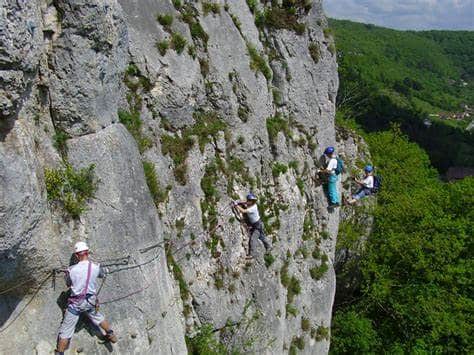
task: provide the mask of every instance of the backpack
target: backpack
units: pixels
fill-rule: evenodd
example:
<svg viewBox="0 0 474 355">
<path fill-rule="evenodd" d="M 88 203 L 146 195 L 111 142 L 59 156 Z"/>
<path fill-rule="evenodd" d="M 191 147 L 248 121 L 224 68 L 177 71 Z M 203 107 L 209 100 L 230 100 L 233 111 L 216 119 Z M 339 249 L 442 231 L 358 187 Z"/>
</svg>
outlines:
<svg viewBox="0 0 474 355">
<path fill-rule="evenodd" d="M 338 175 L 342 174 L 344 171 L 344 164 L 343 160 L 338 157 L 337 158 L 337 166 L 335 170 L 335 174 Z"/>
<path fill-rule="evenodd" d="M 382 178 L 379 176 L 374 176 L 374 185 L 371 191 L 373 193 L 377 193 L 381 189 L 382 183 Z"/>
</svg>

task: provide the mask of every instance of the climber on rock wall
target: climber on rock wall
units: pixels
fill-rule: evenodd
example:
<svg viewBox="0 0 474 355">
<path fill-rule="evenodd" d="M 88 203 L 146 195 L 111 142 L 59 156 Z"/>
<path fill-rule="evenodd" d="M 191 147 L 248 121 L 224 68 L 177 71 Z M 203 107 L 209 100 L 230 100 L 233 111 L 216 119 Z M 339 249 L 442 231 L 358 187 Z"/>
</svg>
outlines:
<svg viewBox="0 0 474 355">
<path fill-rule="evenodd" d="M 75 327 L 81 314 L 85 314 L 95 325 L 101 327 L 105 332 L 105 339 L 113 343 L 117 342 L 117 338 L 111 329 L 109 323 L 98 310 L 97 291 L 97 278 L 103 278 L 105 275 L 105 270 L 88 259 L 89 249 L 85 242 L 77 242 L 74 248 L 74 254 L 78 262 L 67 270 L 66 275 L 66 284 L 70 287 L 71 295 L 68 301 L 68 306 L 59 330 L 55 354 L 64 354 L 74 333 Z"/>
<path fill-rule="evenodd" d="M 340 205 L 340 198 L 339 193 L 337 187 L 338 177 L 342 172 L 343 167 L 342 164 L 342 160 L 337 159 L 334 147 L 330 146 L 325 149 L 324 153 L 324 157 L 326 168 L 324 169 L 318 169 L 318 174 L 324 174 L 328 176 L 328 196 L 330 204 L 329 207 L 336 207 Z"/>
<path fill-rule="evenodd" d="M 373 170 L 374 170 L 372 165 L 367 165 L 364 169 L 365 177 L 361 180 L 356 179 L 358 178 L 354 178 L 354 180 L 359 186 L 358 192 L 351 196 L 353 197 L 346 202 L 349 204 L 354 204 L 359 200 L 367 196 L 371 195 L 374 188 L 374 177 Z"/>
<path fill-rule="evenodd" d="M 254 194 L 250 193 L 246 196 L 246 201 L 234 201 L 233 206 L 241 213 L 245 216 L 245 221 L 249 228 L 249 242 L 248 257 L 252 258 L 254 249 L 254 245 L 257 238 L 262 242 L 266 250 L 269 251 L 271 247 L 266 237 L 264 230 L 264 226 L 260 218 L 258 207 L 256 202 L 257 198 Z"/>
</svg>

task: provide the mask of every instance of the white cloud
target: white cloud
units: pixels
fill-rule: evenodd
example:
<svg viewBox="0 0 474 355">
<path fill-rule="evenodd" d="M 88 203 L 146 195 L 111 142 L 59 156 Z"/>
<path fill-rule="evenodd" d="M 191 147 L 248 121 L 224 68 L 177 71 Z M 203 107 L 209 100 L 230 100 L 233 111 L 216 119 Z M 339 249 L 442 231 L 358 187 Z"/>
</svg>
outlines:
<svg viewBox="0 0 474 355">
<path fill-rule="evenodd" d="M 342 19 L 346 19 L 400 29 L 411 29 L 415 30 L 434 29 L 457 29 L 474 30 L 474 0 L 359 0 L 324 0 L 324 7 L 328 16 Z"/>
</svg>

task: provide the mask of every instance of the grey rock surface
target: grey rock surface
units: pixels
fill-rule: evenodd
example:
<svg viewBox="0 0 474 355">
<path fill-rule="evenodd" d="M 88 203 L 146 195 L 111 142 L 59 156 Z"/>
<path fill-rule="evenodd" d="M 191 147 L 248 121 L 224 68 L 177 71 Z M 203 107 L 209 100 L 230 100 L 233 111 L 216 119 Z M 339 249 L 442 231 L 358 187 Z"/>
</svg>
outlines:
<svg viewBox="0 0 474 355">
<path fill-rule="evenodd" d="M 113 351 L 123 354 L 186 354 L 185 336 L 194 337 L 204 324 L 210 324 L 225 347 L 251 353 L 281 354 L 303 342 L 302 354 L 326 354 L 329 349 L 329 330 L 336 283 L 333 266 L 339 222 L 339 209 L 329 210 L 322 183 L 315 176 L 324 147 L 335 144 L 334 105 L 338 84 L 336 59 L 323 30 L 327 25 L 320 0 L 314 1 L 310 10 L 299 9 L 297 21 L 306 25 L 301 35 L 290 29 L 256 28 L 254 16 L 244 0 L 216 1 L 219 11 L 206 12 L 201 1 L 183 1 L 180 9 L 167 0 L 62 0 L 6 1 L 2 1 L 0 37 L 0 259 L 0 353 L 47 354 L 52 351 L 62 312 L 57 302 L 64 285 L 60 278 L 52 289 L 49 270 L 69 263 L 71 248 L 77 240 L 88 240 L 97 261 L 119 258 L 125 264 L 112 266 L 101 293 L 102 309 L 120 336 Z M 79 218 L 71 218 L 59 204 L 48 200 L 44 175 L 45 169 L 56 169 L 68 161 L 76 170 L 94 164 L 99 187 Z M 252 263 L 246 259 L 249 235 L 228 206 L 233 199 L 243 198 L 250 189 L 259 196 L 259 206 L 272 247 L 270 259 L 259 241 Z M 109 344 L 103 344 L 83 322 L 71 342 L 71 352 L 107 354 Z M 149 162 L 156 170 L 156 187 L 145 178 L 142 162 Z M 156 19 L 158 14 L 172 14 L 172 25 L 162 25 Z M 337 144 L 341 153 L 352 154 L 357 144 Z M 156 45 L 166 40 L 169 48 L 161 54 Z M 317 57 L 309 49 L 319 47 Z M 187 42 L 180 53 L 182 38 Z M 248 49 L 254 46 L 257 56 Z"/>
</svg>

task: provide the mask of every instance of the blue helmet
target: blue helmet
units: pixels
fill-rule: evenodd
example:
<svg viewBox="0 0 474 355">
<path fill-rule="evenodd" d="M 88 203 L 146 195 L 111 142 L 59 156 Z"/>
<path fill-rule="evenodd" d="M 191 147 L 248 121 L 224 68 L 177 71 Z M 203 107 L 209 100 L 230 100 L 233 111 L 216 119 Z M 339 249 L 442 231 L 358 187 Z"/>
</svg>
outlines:
<svg viewBox="0 0 474 355">
<path fill-rule="evenodd" d="M 373 166 L 371 165 L 367 165 L 366 167 L 365 165 L 364 171 L 369 173 L 373 171 Z"/>
<path fill-rule="evenodd" d="M 257 197 L 252 193 L 249 193 L 246 198 L 248 199 L 246 200 L 250 200 L 257 201 Z"/>
<path fill-rule="evenodd" d="M 328 155 L 334 153 L 335 150 L 334 147 L 330 146 L 331 147 L 327 147 L 324 152 L 324 154 Z"/>
</svg>

